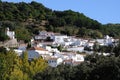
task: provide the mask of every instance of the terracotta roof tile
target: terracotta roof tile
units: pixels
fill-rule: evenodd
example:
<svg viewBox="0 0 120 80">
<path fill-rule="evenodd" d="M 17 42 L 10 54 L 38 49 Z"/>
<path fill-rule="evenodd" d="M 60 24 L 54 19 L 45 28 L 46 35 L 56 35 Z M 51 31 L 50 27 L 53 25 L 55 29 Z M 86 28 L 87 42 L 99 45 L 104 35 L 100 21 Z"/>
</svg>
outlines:
<svg viewBox="0 0 120 80">
<path fill-rule="evenodd" d="M 74 60 L 71 59 L 67 59 L 69 60 L 65 60 L 62 62 L 72 62 Z"/>
<path fill-rule="evenodd" d="M 57 60 L 59 58 L 50 58 L 47 60 Z"/>
<path fill-rule="evenodd" d="M 44 49 L 45 48 L 37 47 L 32 47 L 28 50 L 37 50 L 44 51 L 48 51 Z"/>
</svg>

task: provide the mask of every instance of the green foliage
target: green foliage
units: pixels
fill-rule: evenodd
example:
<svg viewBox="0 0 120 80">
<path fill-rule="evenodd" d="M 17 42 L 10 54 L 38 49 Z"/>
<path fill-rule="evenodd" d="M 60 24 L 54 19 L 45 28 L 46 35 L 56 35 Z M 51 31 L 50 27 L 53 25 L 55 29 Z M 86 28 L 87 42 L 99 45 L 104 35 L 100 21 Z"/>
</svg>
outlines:
<svg viewBox="0 0 120 80">
<path fill-rule="evenodd" d="M 98 51 L 100 48 L 100 46 L 98 42 L 95 42 L 93 46 L 93 51 L 98 52 Z"/>
<path fill-rule="evenodd" d="M 51 68 L 51 67 L 48 68 L 44 71 L 36 74 L 33 78 L 33 80 L 44 80 L 42 79 L 47 80 L 119 80 L 120 78 L 120 65 L 119 60 L 120 62 L 120 57 L 110 56 L 107 57 L 105 56 L 94 54 L 92 55 L 90 55 L 86 57 L 85 62 L 80 64 L 81 65 L 75 66 L 65 65 L 61 65 L 55 68 Z"/>
<path fill-rule="evenodd" d="M 18 58 L 18 57 L 13 51 L 9 51 L 9 52 L 6 53 L 8 54 L 0 53 L 0 79 L 2 80 L 6 80 L 7 79 L 11 80 L 10 77 L 15 75 L 12 75 L 12 72 L 14 72 L 14 70 L 19 69 L 17 65 L 19 65 Z M 19 75 L 17 79 L 18 80 L 19 80 Z M 18 71 L 18 73 L 19 73 L 19 72 Z"/>
<path fill-rule="evenodd" d="M 74 77 L 75 75 L 74 79 L 77 80 L 89 80 L 88 77 L 89 79 L 89 75 L 92 70 L 92 66 L 90 67 L 88 63 L 84 63 L 80 65 L 75 67 L 76 70 L 75 71 Z"/>
<path fill-rule="evenodd" d="M 84 37 L 84 38 L 88 37 L 97 38 L 102 38 L 103 36 L 103 34 L 99 31 L 97 30 L 87 29 L 83 27 L 84 28 L 79 28 L 78 34 L 80 37 Z"/>
<path fill-rule="evenodd" d="M 7 52 L 6 48 L 2 46 L 1 48 L 0 46 L 0 52 L 4 53 L 5 55 Z"/>
<path fill-rule="evenodd" d="M 119 58 L 120 59 L 119 57 L 117 58 L 113 56 L 111 57 L 106 57 L 102 59 L 101 59 L 96 63 L 96 67 L 94 68 L 90 74 L 90 76 L 89 80 L 119 80 L 120 79 L 119 75 L 120 77 L 119 73 L 120 74 L 119 70 L 120 70 Z"/>
<path fill-rule="evenodd" d="M 57 47 L 59 51 L 62 51 L 63 50 L 63 46 L 61 45 L 60 45 Z"/>
<path fill-rule="evenodd" d="M 24 40 L 26 42 L 30 41 L 31 37 L 31 36 L 27 29 L 23 28 L 17 28 L 16 30 L 15 28 L 16 38 L 19 40 Z"/>
<path fill-rule="evenodd" d="M 0 41 L 5 41 L 9 39 L 9 38 L 6 34 L 5 29 L 1 28 L 0 31 Z"/>
<path fill-rule="evenodd" d="M 63 26 L 65 27 L 61 30 L 61 34 L 65 34 L 69 36 L 73 36 L 77 35 L 79 28 L 75 26 Z"/>
<path fill-rule="evenodd" d="M 1 10 L 0 16 L 0 20 L 3 21 L 7 20 L 14 21 L 18 21 L 22 22 L 26 21 L 30 19 L 35 19 L 36 21 L 47 20 L 49 23 L 50 27 L 47 27 L 47 30 L 50 31 L 54 31 L 53 29 L 56 27 L 61 27 L 68 26 L 67 29 L 68 27 L 67 31 L 64 31 L 69 35 L 71 35 L 76 34 L 77 30 L 74 27 L 75 26 L 79 28 L 84 27 L 86 27 L 88 29 L 100 29 L 98 28 L 102 25 L 96 21 L 89 18 L 84 15 L 84 14 L 72 11 L 73 10 L 59 11 L 53 11 L 43 6 L 42 4 L 32 1 L 31 3 L 26 3 L 22 2 L 18 3 L 14 3 L 2 2 L 0 6 L 0 12 Z M 72 27 L 68 28 L 69 26 L 73 26 L 73 29 Z M 63 28 L 62 30 L 64 30 Z M 32 31 L 34 31 L 33 29 Z"/>
<path fill-rule="evenodd" d="M 101 32 L 105 35 L 106 35 L 106 34 L 111 36 L 114 37 L 119 38 L 120 34 L 120 24 L 108 24 L 101 26 L 100 31 Z"/>
<path fill-rule="evenodd" d="M 27 49 L 31 48 L 31 43 L 28 43 L 27 45 Z"/>
<path fill-rule="evenodd" d="M 46 29 L 48 31 L 54 31 L 54 27 L 52 25 L 48 25 Z"/>
<path fill-rule="evenodd" d="M 73 80 L 73 76 L 74 78 L 73 74 L 74 76 L 73 67 L 69 65 L 61 65 L 56 68 L 53 68 L 49 67 L 44 71 L 35 75 L 33 79 L 34 80 Z"/>
<path fill-rule="evenodd" d="M 15 20 L 19 21 L 23 21 L 29 18 L 35 18 L 39 20 L 40 19 L 45 19 L 46 18 L 45 14 L 46 16 L 46 12 L 48 12 L 48 14 L 51 14 L 51 10 L 47 8 L 45 8 L 42 4 L 32 1 L 34 2 L 28 3 L 21 2 L 19 3 L 14 3 L 2 2 L 0 6 L 0 11 L 3 11 L 1 12 L 0 13 L 0 20 L 8 20 L 17 21 Z"/>
<path fill-rule="evenodd" d="M 68 25 L 80 27 L 81 29 L 81 27 L 85 27 L 89 29 L 99 29 L 101 25 L 101 24 L 96 21 L 89 18 L 84 15 L 84 14 L 72 11 L 73 10 L 67 10 L 65 11 L 54 11 L 54 13 L 55 15 L 48 17 L 48 21 L 50 22 L 50 25 L 56 26 L 56 27 Z"/>
<path fill-rule="evenodd" d="M 113 51 L 115 54 L 115 56 L 120 56 L 120 40 L 118 44 L 118 45 L 114 47 Z"/>
<path fill-rule="evenodd" d="M 47 66 L 46 62 L 41 58 L 35 59 L 29 62 L 28 59 L 28 54 L 29 53 L 25 52 L 21 55 L 22 59 L 22 63 L 21 68 L 23 72 L 29 76 L 29 78 L 32 78 L 35 74 L 44 70 Z"/>
<path fill-rule="evenodd" d="M 21 58 L 18 56 L 17 55 L 15 52 L 11 51 L 7 52 L 6 54 L 2 52 L 0 54 L 0 80 L 32 80 L 32 77 L 39 72 L 41 72 L 47 67 L 46 62 L 42 59 L 41 58 L 37 59 L 34 60 L 29 62 L 28 59 L 28 57 L 27 52 L 23 53 L 22 58 Z"/>
</svg>

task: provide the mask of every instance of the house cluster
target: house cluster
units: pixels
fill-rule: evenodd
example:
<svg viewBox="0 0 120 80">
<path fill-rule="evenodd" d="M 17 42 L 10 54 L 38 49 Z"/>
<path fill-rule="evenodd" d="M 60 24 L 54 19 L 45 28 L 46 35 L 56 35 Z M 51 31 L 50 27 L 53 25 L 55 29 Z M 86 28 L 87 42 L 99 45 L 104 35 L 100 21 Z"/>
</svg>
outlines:
<svg viewBox="0 0 120 80">
<path fill-rule="evenodd" d="M 29 49 L 28 50 L 28 56 L 29 60 L 31 60 L 35 58 L 41 57 L 46 60 L 51 67 L 55 67 L 61 64 L 64 64 L 75 65 L 79 64 L 84 61 L 84 55 L 76 54 L 78 53 L 68 52 L 60 52 L 58 49 L 54 48 L 49 47 L 51 46 L 47 46 L 44 48 L 40 47 L 36 46 L 38 47 L 32 47 Z"/>
<path fill-rule="evenodd" d="M 45 31 L 41 31 L 40 33 L 39 31 L 39 35 L 36 35 L 34 39 L 36 40 L 34 41 L 38 41 L 44 39 L 44 40 L 48 38 L 49 36 L 49 40 L 50 38 L 53 42 L 50 44 L 53 46 L 57 46 L 61 45 L 62 46 L 68 51 L 73 51 L 84 52 L 84 48 L 87 47 L 91 49 L 93 49 L 93 47 L 96 42 L 101 46 L 105 46 L 114 45 L 115 42 L 119 40 L 118 39 L 114 39 L 111 37 L 107 35 L 103 37 L 105 38 L 101 39 L 91 39 L 77 38 L 74 36 L 60 35 L 62 34 L 50 32 Z M 45 37 L 42 37 L 43 36 Z"/>
<path fill-rule="evenodd" d="M 41 31 L 38 32 L 40 33 L 33 38 L 38 41 L 43 41 L 47 39 L 47 38 L 54 39 L 51 37 L 55 34 L 53 32 Z"/>
<path fill-rule="evenodd" d="M 81 54 L 76 53 L 78 52 L 85 52 L 84 48 L 86 47 L 90 47 L 88 48 L 93 49 L 93 47 L 96 41 L 97 43 L 98 41 L 99 45 L 104 46 L 113 45 L 113 44 L 116 40 L 111 37 L 110 38 L 107 34 L 103 39 L 87 39 L 77 38 L 74 36 L 60 35 L 62 34 L 50 32 L 44 31 L 40 31 L 38 35 L 34 36 L 33 40 L 32 38 L 31 41 L 31 48 L 28 49 L 28 56 L 29 60 L 31 60 L 35 58 L 42 57 L 43 57 L 43 59 L 47 60 L 48 64 L 53 67 L 55 67 L 60 64 L 79 65 L 77 64 L 81 64 L 79 63 L 84 62 L 84 59 L 85 55 Z M 22 49 L 19 48 L 18 52 L 20 56 L 22 53 L 22 51 L 26 50 L 24 49 L 26 48 Z M 64 51 L 59 51 L 57 47 L 59 46 L 63 46 L 62 47 Z M 51 40 L 50 42 L 46 42 L 46 39 L 50 39 Z M 17 53 L 17 50 L 16 51 Z"/>
<path fill-rule="evenodd" d="M 90 39 L 76 38 L 75 36 L 71 36 L 63 35 L 59 33 L 56 33 L 44 31 L 39 31 L 39 34 L 34 36 L 31 40 L 31 48 L 27 49 L 28 53 L 28 57 L 30 61 L 31 60 L 35 58 L 41 57 L 47 61 L 49 65 L 50 66 L 55 67 L 61 64 L 67 64 L 72 65 L 74 66 L 79 64 L 83 62 L 84 62 L 84 56 L 85 58 L 86 54 L 78 54 L 78 52 L 85 52 L 85 47 L 87 47 L 91 49 L 93 49 L 93 47 L 96 41 L 99 45 L 104 46 L 106 46 L 113 45 L 116 40 L 111 37 L 110 38 L 107 34 L 103 39 Z M 23 47 L 19 47 L 19 48 L 14 50 L 19 56 L 26 50 L 26 46 L 21 46 Z M 57 48 L 60 46 L 62 46 L 62 51 L 61 51 Z M 47 42 L 45 41 L 48 40 Z"/>
</svg>

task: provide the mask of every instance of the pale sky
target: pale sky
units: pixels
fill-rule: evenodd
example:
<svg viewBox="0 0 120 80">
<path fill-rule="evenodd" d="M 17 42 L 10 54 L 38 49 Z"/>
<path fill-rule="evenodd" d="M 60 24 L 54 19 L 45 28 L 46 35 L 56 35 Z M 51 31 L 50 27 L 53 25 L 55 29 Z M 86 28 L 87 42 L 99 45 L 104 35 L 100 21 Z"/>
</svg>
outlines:
<svg viewBox="0 0 120 80">
<path fill-rule="evenodd" d="M 92 19 L 96 20 L 101 23 L 103 24 L 112 23 L 120 23 L 120 9 L 119 11 L 120 5 L 120 0 L 34 0 L 35 1 L 43 4 L 44 6 L 49 8 L 53 10 L 59 10 L 61 11 L 70 9 L 74 11 L 82 13 L 88 17 L 92 18 Z M 21 1 L 25 2 L 29 2 L 34 1 L 32 0 L 3 0 L 1 1 L 16 2 L 21 2 Z"/>
</svg>

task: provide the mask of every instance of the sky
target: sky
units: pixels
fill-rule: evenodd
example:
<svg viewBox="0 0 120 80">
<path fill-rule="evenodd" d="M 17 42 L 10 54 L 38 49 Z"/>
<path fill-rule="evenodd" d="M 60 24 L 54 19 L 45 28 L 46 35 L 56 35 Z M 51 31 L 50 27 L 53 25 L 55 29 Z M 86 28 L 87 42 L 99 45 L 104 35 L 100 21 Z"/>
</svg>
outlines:
<svg viewBox="0 0 120 80">
<path fill-rule="evenodd" d="M 46 7 L 47 7 L 53 10 L 57 10 L 62 11 L 71 9 L 72 10 L 76 12 L 78 12 L 82 13 L 88 17 L 92 19 L 96 20 L 101 23 L 103 24 L 114 23 L 120 23 L 120 0 L 3 0 L 1 1 L 16 2 L 25 2 L 30 3 L 28 2 L 35 1 L 41 3 Z"/>
</svg>

